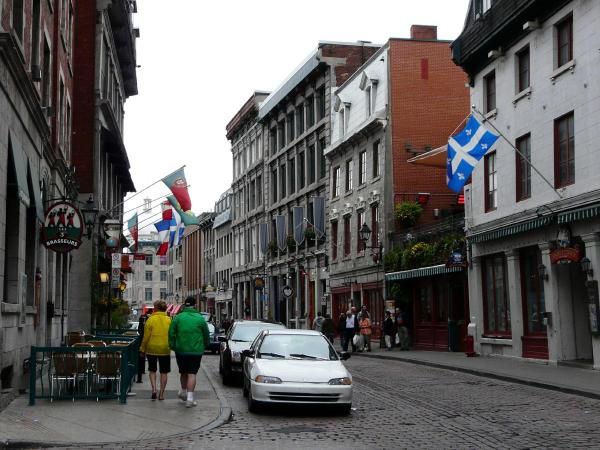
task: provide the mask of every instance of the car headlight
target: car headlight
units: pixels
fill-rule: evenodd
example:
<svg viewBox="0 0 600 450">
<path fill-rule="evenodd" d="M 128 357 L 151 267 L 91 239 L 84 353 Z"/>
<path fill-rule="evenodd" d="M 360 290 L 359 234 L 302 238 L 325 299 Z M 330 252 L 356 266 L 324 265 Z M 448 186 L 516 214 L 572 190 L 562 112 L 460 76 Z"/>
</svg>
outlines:
<svg viewBox="0 0 600 450">
<path fill-rule="evenodd" d="M 276 384 L 281 384 L 282 382 L 281 378 L 269 376 L 258 375 L 255 379 L 256 383 Z"/>
<path fill-rule="evenodd" d="M 348 377 L 344 377 L 342 378 L 336 378 L 329 380 L 328 384 L 331 385 L 351 385 L 352 383 L 352 379 Z"/>
<path fill-rule="evenodd" d="M 237 362 L 241 362 L 241 353 L 236 351 L 233 351 L 232 354 L 232 361 Z"/>
</svg>

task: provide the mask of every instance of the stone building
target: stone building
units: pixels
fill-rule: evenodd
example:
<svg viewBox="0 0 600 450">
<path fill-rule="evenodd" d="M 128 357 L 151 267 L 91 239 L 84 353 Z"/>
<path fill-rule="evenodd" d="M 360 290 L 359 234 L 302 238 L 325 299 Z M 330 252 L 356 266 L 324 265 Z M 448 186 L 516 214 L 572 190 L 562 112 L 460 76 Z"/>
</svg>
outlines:
<svg viewBox="0 0 600 450">
<path fill-rule="evenodd" d="M 254 287 L 255 279 L 264 279 L 264 256 L 258 244 L 260 222 L 264 222 L 265 198 L 264 184 L 265 178 L 262 128 L 258 121 L 258 112 L 260 105 L 269 93 L 256 91 L 246 102 L 226 126 L 227 137 L 231 142 L 231 149 L 233 160 L 233 172 L 231 212 L 232 246 L 233 261 L 231 286 L 235 289 L 235 302 L 227 313 L 236 318 L 244 317 L 246 308 L 250 309 L 250 318 L 267 318 L 268 305 L 261 301 L 261 291 L 256 291 Z M 244 299 L 248 299 L 248 304 L 244 304 Z"/>
<path fill-rule="evenodd" d="M 265 222 L 269 237 L 255 236 L 253 245 L 269 253 L 265 269 L 268 280 L 269 306 L 268 317 L 282 322 L 291 327 L 309 328 L 327 291 L 328 272 L 325 221 L 325 203 L 328 196 L 328 165 L 324 155 L 325 148 L 330 144 L 331 98 L 336 87 L 344 83 L 380 47 L 366 42 L 352 43 L 320 42 L 317 49 L 272 93 L 261 104 L 258 114 L 263 136 Z M 246 291 L 237 290 L 238 301 L 250 308 L 250 300 Z M 234 242 L 234 251 L 238 251 L 239 245 Z"/>
<path fill-rule="evenodd" d="M 595 81 L 599 75 L 597 25 L 600 20 L 600 3 L 587 1 L 519 1 L 508 2 L 471 2 L 463 31 L 452 46 L 453 58 L 468 74 L 471 87 L 471 102 L 484 117 L 486 127 L 500 131 L 504 136 L 476 167 L 470 184 L 465 187 L 467 237 L 471 247 L 471 265 L 469 271 L 470 310 L 476 328 L 476 348 L 480 353 L 549 360 L 554 363 L 574 362 L 600 368 L 600 349 L 597 276 L 600 271 L 600 158 L 597 151 L 600 87 Z"/>
<path fill-rule="evenodd" d="M 220 199 L 216 202 L 214 210 L 215 216 L 213 224 L 214 238 L 214 268 L 215 310 L 211 311 L 216 315 L 217 323 L 220 323 L 224 315 L 232 316 L 234 306 L 232 301 L 233 285 L 231 282 L 233 265 L 233 239 L 231 225 L 231 204 L 232 192 L 231 189 L 221 195 Z"/>
</svg>

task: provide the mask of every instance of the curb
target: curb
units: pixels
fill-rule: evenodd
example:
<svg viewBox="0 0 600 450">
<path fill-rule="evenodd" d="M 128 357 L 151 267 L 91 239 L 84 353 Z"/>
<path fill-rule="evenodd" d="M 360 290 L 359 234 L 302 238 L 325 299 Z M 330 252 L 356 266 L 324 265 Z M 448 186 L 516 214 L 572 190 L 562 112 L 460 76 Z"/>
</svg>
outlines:
<svg viewBox="0 0 600 450">
<path fill-rule="evenodd" d="M 559 392 L 594 399 L 600 399 L 600 393 L 596 393 L 569 387 L 533 380 L 521 378 L 513 376 L 500 374 L 478 369 L 472 369 L 433 362 L 401 357 L 393 357 L 384 355 L 356 353 L 354 355 L 362 357 L 388 360 L 426 366 L 441 369 L 464 373 L 481 377 L 489 378 L 530 386 Z"/>
<path fill-rule="evenodd" d="M 138 440 L 122 441 L 121 442 L 113 441 L 92 443 L 88 442 L 46 442 L 19 440 L 12 440 L 0 442 L 0 449 L 31 449 L 61 447 L 67 446 L 71 447 L 94 448 L 108 448 L 112 445 L 119 444 L 129 445 L 134 444 L 144 445 L 162 441 L 166 439 L 177 437 L 185 437 L 196 434 L 205 432 L 217 428 L 230 421 L 232 416 L 232 409 L 227 402 L 221 390 L 213 381 L 204 367 L 201 367 L 220 403 L 219 414 L 211 421 L 205 425 L 196 429 L 186 432 L 163 436 L 156 438 Z"/>
</svg>

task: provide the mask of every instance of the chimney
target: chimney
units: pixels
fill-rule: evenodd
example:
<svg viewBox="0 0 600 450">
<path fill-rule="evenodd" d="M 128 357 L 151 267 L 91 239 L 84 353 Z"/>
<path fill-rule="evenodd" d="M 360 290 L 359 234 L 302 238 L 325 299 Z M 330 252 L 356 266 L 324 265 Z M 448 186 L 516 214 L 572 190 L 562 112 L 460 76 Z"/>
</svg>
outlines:
<svg viewBox="0 0 600 450">
<path fill-rule="evenodd" d="M 437 26 L 429 25 L 412 25 L 410 29 L 410 35 L 411 39 L 426 40 L 437 40 Z"/>
</svg>

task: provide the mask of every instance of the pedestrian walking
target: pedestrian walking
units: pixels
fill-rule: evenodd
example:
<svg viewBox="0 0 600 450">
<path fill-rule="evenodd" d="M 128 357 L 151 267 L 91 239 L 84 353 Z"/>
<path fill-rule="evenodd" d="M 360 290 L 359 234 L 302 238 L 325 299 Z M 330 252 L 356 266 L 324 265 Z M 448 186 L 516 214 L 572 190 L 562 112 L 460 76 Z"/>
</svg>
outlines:
<svg viewBox="0 0 600 450">
<path fill-rule="evenodd" d="M 344 339 L 342 347 L 344 351 L 348 351 L 348 345 L 350 344 L 352 348 L 352 352 L 356 352 L 356 345 L 354 341 L 354 336 L 356 335 L 357 325 L 357 320 L 355 315 L 351 309 L 346 312 L 346 317 L 344 325 Z"/>
<path fill-rule="evenodd" d="M 394 322 L 391 316 L 391 311 L 385 311 L 385 317 L 383 325 L 383 330 L 385 345 L 388 351 L 392 351 L 392 340 L 395 334 L 395 329 Z"/>
<path fill-rule="evenodd" d="M 140 348 L 141 355 L 146 355 L 148 362 L 149 377 L 152 389 L 151 400 L 157 400 L 156 372 L 158 367 L 160 372 L 160 388 L 158 394 L 158 400 L 164 400 L 165 389 L 167 384 L 171 358 L 168 337 L 171 319 L 166 313 L 167 305 L 164 300 L 159 300 L 154 303 L 154 312 L 146 322 L 144 328 L 144 335 Z"/>
<path fill-rule="evenodd" d="M 322 332 L 322 326 L 324 318 L 320 310 L 317 313 L 317 317 L 313 320 L 312 329 L 316 331 Z"/>
<path fill-rule="evenodd" d="M 145 372 L 145 356 L 138 349 L 138 365 L 137 378 L 136 383 L 142 383 L 142 376 Z M 143 313 L 140 317 L 138 321 L 138 334 L 140 337 L 140 343 L 144 337 L 144 332 L 145 324 L 148 319 L 148 314 L 152 314 L 152 309 L 148 309 L 148 313 Z"/>
<path fill-rule="evenodd" d="M 406 318 L 404 313 L 401 308 L 396 308 L 395 320 L 397 333 L 396 343 L 398 344 L 401 350 L 409 350 L 409 337 Z"/>
<path fill-rule="evenodd" d="M 194 399 L 194 392 L 196 385 L 196 376 L 200 367 L 201 359 L 205 349 L 209 342 L 209 330 L 206 322 L 202 315 L 195 307 L 196 303 L 195 297 L 190 296 L 185 299 L 183 310 L 178 315 L 173 318 L 169 330 L 169 345 L 175 352 L 180 375 L 180 379 L 181 389 L 178 395 L 181 400 L 186 402 L 186 407 L 196 406 L 197 402 Z"/>
<path fill-rule="evenodd" d="M 324 321 L 323 319 L 321 332 L 325 335 L 332 345 L 334 344 L 334 339 L 335 333 L 333 320 L 332 320 L 330 315 L 329 314 L 325 314 Z"/>
<path fill-rule="evenodd" d="M 361 346 L 360 350 L 363 351 L 371 352 L 371 344 L 372 324 L 368 313 L 365 307 L 363 307 L 359 324 L 360 334 L 362 339 L 360 345 Z"/>
</svg>

